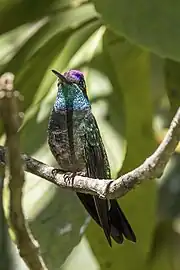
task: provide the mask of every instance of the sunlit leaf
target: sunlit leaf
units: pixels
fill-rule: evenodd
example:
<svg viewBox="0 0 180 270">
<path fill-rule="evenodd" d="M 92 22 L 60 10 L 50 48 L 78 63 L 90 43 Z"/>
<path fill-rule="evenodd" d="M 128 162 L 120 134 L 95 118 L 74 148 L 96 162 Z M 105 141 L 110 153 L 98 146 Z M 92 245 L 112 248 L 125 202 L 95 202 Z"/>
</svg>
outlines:
<svg viewBox="0 0 180 270">
<path fill-rule="evenodd" d="M 154 52 L 158 54 L 162 57 L 166 57 L 171 58 L 175 60 L 180 60 L 180 53 L 179 49 L 180 45 L 180 38 L 179 34 L 180 22 L 180 2 L 177 0 L 173 1 L 169 0 L 163 1 L 164 0 L 158 1 L 150 0 L 152 1 L 136 0 L 112 0 L 111 2 L 108 0 L 93 0 L 98 11 L 102 15 L 103 19 L 107 25 L 111 27 L 112 30 L 121 35 L 123 35 L 128 39 L 138 45 L 145 47 Z"/>
</svg>

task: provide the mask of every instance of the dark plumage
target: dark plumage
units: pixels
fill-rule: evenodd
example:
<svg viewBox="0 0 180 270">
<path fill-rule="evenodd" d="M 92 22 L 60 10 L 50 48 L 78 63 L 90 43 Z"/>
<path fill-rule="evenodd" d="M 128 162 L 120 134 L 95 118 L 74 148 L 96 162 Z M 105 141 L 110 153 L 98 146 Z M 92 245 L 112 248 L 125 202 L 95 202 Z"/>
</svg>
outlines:
<svg viewBox="0 0 180 270">
<path fill-rule="evenodd" d="M 50 116 L 48 130 L 48 140 L 49 146 L 61 169 L 66 172 L 79 173 L 85 173 L 88 177 L 103 179 L 110 179 L 111 177 L 110 169 L 108 159 L 106 153 L 97 124 L 91 110 L 91 106 L 87 96 L 85 80 L 83 75 L 80 71 L 70 70 L 62 75 L 56 71 L 53 71 L 59 79 L 57 96 Z M 123 241 L 124 237 L 134 242 L 136 241 L 135 235 L 116 200 L 103 200 L 87 194 L 77 193 L 77 195 L 86 209 L 95 221 L 101 226 L 111 247 L 111 237 L 120 245 Z"/>
</svg>

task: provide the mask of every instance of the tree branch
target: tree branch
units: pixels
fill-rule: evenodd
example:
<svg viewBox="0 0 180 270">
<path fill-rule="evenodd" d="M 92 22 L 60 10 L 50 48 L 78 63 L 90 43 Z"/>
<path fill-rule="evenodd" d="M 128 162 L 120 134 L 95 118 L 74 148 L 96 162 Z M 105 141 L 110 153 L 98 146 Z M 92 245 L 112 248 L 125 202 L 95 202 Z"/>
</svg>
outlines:
<svg viewBox="0 0 180 270">
<path fill-rule="evenodd" d="M 54 173 L 54 168 L 47 165 L 25 154 L 22 154 L 22 158 L 24 161 L 25 166 L 25 170 L 31 173 L 41 177 L 58 186 L 62 188 L 73 190 L 77 192 L 86 193 L 98 196 L 103 199 L 114 199 L 123 196 L 132 189 L 135 185 L 140 184 L 145 181 L 159 177 L 163 174 L 164 169 L 180 140 L 180 107 L 176 114 L 164 139 L 160 145 L 154 153 L 148 158 L 144 162 L 144 163 L 132 171 L 122 176 L 115 180 L 97 179 L 89 178 L 77 175 L 73 180 L 65 181 L 65 175 L 62 173 Z M 0 145 L 0 165 L 5 165 L 5 148 Z"/>
<path fill-rule="evenodd" d="M 17 245 L 19 252 L 21 256 L 24 260 L 29 268 L 33 270 L 43 270 L 47 269 L 39 253 L 38 243 L 35 241 L 25 220 L 22 207 L 22 191 L 24 183 L 24 175 L 23 162 L 21 157 L 20 148 L 20 140 L 18 130 L 20 126 L 20 116 L 17 107 L 17 101 L 20 97 L 18 92 L 13 90 L 13 81 L 14 77 L 12 73 L 7 73 L 0 77 L 0 113 L 2 118 L 7 139 L 7 160 L 9 171 L 9 181 L 10 201 L 9 214 L 10 222 L 15 233 Z"/>
</svg>

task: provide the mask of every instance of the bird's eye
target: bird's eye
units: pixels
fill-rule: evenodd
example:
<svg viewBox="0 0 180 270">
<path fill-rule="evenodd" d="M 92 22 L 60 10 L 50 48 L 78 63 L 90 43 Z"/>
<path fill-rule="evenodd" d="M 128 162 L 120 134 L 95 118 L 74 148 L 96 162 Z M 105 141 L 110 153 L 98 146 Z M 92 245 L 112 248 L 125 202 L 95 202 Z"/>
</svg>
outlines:
<svg viewBox="0 0 180 270">
<path fill-rule="evenodd" d="M 86 85 L 84 80 L 80 80 L 79 83 L 80 88 L 84 91 L 86 90 Z"/>
<path fill-rule="evenodd" d="M 58 80 L 57 85 L 58 89 L 61 84 L 61 82 L 62 81 Z"/>
</svg>

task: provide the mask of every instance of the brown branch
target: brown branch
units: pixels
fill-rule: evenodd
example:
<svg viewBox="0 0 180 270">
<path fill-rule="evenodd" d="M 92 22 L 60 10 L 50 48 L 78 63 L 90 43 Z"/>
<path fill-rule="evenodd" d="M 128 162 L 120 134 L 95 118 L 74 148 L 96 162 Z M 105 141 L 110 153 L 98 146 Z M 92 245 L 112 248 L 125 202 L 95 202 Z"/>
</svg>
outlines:
<svg viewBox="0 0 180 270">
<path fill-rule="evenodd" d="M 31 173 L 41 177 L 58 186 L 62 188 L 74 190 L 74 191 L 83 193 L 87 193 L 98 196 L 103 199 L 111 199 L 118 198 L 125 195 L 129 191 L 136 185 L 148 180 L 149 179 L 153 179 L 161 176 L 163 172 L 166 165 L 174 151 L 180 139 L 180 107 L 176 114 L 164 139 L 160 145 L 154 153 L 148 158 L 145 161 L 142 165 L 130 172 L 122 176 L 115 180 L 100 179 L 94 179 L 80 176 L 76 176 L 73 181 L 64 181 L 64 173 L 58 173 L 54 174 L 53 172 L 55 168 L 49 166 L 25 154 L 22 154 L 22 158 L 24 161 L 25 166 L 25 170 Z M 0 165 L 5 165 L 5 148 L 0 145 Z"/>
<path fill-rule="evenodd" d="M 24 183 L 24 176 L 23 163 L 20 152 L 20 140 L 19 136 L 18 131 L 20 124 L 20 116 L 17 107 L 17 101 L 20 97 L 18 92 L 13 90 L 13 81 L 14 77 L 12 73 L 7 73 L 0 77 L 0 113 L 2 118 L 7 139 L 7 157 L 9 172 L 9 181 L 10 199 L 9 214 L 10 222 L 14 231 L 16 238 L 17 245 L 20 255 L 24 260 L 29 268 L 33 270 L 42 270 L 47 269 L 39 253 L 39 249 L 38 244 L 34 239 L 32 235 L 24 217 L 22 206 L 22 191 Z"/>
</svg>

